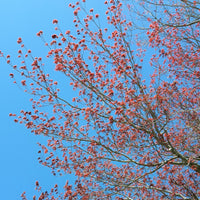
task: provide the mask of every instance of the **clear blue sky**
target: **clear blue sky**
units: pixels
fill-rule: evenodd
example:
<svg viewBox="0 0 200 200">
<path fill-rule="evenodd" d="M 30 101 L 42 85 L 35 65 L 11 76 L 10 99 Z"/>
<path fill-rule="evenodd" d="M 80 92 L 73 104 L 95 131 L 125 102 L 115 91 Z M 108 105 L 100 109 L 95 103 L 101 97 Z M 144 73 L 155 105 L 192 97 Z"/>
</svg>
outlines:
<svg viewBox="0 0 200 200">
<path fill-rule="evenodd" d="M 51 170 L 39 164 L 37 160 L 38 154 L 37 155 L 38 148 L 37 141 L 42 142 L 44 138 L 34 136 L 22 125 L 17 124 L 13 122 L 13 118 L 8 117 L 9 113 L 18 113 L 22 109 L 29 109 L 30 105 L 29 100 L 30 97 L 13 84 L 9 76 L 12 71 L 10 67 L 5 63 L 3 59 L 0 59 L 0 65 L 1 69 L 0 74 L 0 85 L 1 89 L 0 102 L 0 122 L 1 128 L 0 132 L 1 136 L 0 145 L 1 160 L 0 169 L 0 198 L 6 200 L 11 200 L 20 199 L 21 192 L 26 191 L 28 199 L 31 199 L 34 193 L 35 181 L 39 180 L 41 184 L 47 188 L 54 186 L 56 182 L 65 183 L 67 177 L 55 177 L 51 174 Z M 55 0 L 16 0 L 7 0 L 5 1 L 1 1 L 0 10 L 0 25 L 1 29 L 0 34 L 0 49 L 6 54 L 11 54 L 15 61 L 18 49 L 17 41 L 18 37 L 21 37 L 28 48 L 32 50 L 34 56 L 38 56 L 44 57 L 48 50 L 44 46 L 40 39 L 36 35 L 37 32 L 41 30 L 49 37 L 53 33 L 54 29 L 52 22 L 53 19 L 58 19 L 63 30 L 66 30 L 72 27 L 72 22 L 73 18 L 72 11 L 68 6 L 69 1 L 65 0 L 53 1 Z M 90 0 L 93 5 L 97 4 Z"/>
</svg>

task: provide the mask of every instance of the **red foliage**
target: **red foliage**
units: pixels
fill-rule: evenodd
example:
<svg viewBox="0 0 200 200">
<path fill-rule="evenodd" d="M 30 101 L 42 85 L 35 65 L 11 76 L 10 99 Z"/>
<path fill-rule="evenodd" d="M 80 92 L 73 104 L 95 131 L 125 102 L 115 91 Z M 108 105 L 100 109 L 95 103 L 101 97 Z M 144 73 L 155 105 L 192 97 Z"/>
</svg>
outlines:
<svg viewBox="0 0 200 200">
<path fill-rule="evenodd" d="M 107 8 L 105 18 L 107 22 L 106 27 L 100 27 L 96 18 L 101 18 L 100 14 L 95 14 L 95 9 L 83 10 L 86 14 L 85 18 L 79 17 L 84 0 L 77 3 L 68 5 L 74 10 L 74 22 L 77 32 L 72 35 L 68 29 L 64 35 L 60 29 L 56 29 L 59 33 L 52 35 L 53 41 L 47 44 L 50 49 L 47 57 L 54 57 L 55 71 L 61 72 L 66 78 L 70 78 L 70 85 L 80 94 L 70 102 L 60 95 L 58 87 L 60 81 L 51 79 L 49 74 L 45 73 L 44 66 L 41 58 L 33 58 L 29 49 L 24 58 L 22 67 L 13 66 L 14 70 L 22 76 L 21 82 L 33 96 L 32 100 L 32 111 L 21 111 L 21 115 L 14 121 L 22 123 L 35 134 L 48 136 L 48 146 L 41 145 L 43 153 L 38 162 L 53 169 L 53 173 L 73 173 L 78 178 L 73 186 L 66 182 L 63 193 L 58 193 L 57 184 L 50 193 L 42 191 L 39 199 L 57 199 L 80 199 L 84 200 L 95 199 L 200 199 L 200 91 L 200 65 L 199 22 L 200 9 L 199 2 L 181 1 L 176 4 L 170 1 L 126 1 L 104 1 Z M 43 105 L 52 105 L 52 113 L 48 115 Z M 139 29 L 133 31 L 143 23 L 146 28 L 145 33 Z M 19 57 L 25 53 L 26 49 L 23 44 L 19 52 Z M 139 21 L 132 17 L 136 7 L 141 14 L 135 13 Z M 25 59 L 32 59 L 30 65 L 25 64 Z M 40 184 L 36 181 L 36 189 L 41 191 Z M 10 55 L 6 60 L 10 64 Z M 37 35 L 42 37 L 42 30 Z M 22 44 L 21 37 L 17 43 Z M 55 152 L 60 152 L 60 158 Z M 55 19 L 54 24 L 59 23 Z M 25 199 L 25 193 L 21 196 Z"/>
</svg>

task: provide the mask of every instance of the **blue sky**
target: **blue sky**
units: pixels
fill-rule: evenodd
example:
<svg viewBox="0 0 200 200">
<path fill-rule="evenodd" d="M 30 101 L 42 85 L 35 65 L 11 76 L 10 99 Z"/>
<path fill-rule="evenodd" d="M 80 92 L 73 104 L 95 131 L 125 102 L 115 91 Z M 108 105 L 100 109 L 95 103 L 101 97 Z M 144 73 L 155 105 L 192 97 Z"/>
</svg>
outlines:
<svg viewBox="0 0 200 200">
<path fill-rule="evenodd" d="M 38 180 L 45 188 L 49 188 L 55 185 L 55 183 L 65 183 L 67 177 L 55 177 L 51 174 L 51 170 L 39 164 L 37 160 L 38 154 L 38 147 L 37 142 L 43 142 L 44 138 L 34 136 L 22 125 L 17 124 L 13 122 L 13 118 L 8 117 L 9 113 L 18 113 L 22 109 L 29 109 L 30 105 L 29 100 L 30 97 L 12 83 L 12 81 L 9 77 L 9 75 L 12 71 L 10 67 L 5 63 L 3 59 L 0 59 L 0 68 L 1 66 L 0 79 L 1 94 L 0 103 L 0 118 L 1 130 L 0 151 L 1 155 L 0 176 L 0 183 L 1 199 L 9 200 L 20 199 L 20 196 L 23 191 L 27 192 L 28 199 L 32 199 L 34 193 L 35 181 Z M 38 56 L 44 57 L 48 50 L 36 35 L 38 31 L 42 30 L 48 38 L 53 33 L 54 29 L 52 22 L 53 19 L 58 19 L 62 28 L 67 30 L 71 27 L 73 18 L 72 11 L 68 6 L 68 1 L 64 0 L 60 0 L 56 2 L 52 0 L 31 0 L 27 1 L 23 0 L 8 0 L 4 1 L 1 1 L 0 12 L 0 24 L 1 28 L 0 37 L 0 50 L 6 54 L 4 55 L 10 54 L 13 58 L 13 62 L 17 62 L 16 57 L 19 46 L 16 41 L 20 36 L 28 48 L 32 50 L 34 56 Z"/>
</svg>

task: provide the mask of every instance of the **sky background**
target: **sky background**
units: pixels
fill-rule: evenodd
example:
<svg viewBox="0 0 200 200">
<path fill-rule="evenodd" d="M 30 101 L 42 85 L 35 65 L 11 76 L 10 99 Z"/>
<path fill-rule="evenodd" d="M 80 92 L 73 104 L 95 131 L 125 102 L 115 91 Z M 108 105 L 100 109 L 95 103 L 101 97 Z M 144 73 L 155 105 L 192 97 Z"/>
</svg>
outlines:
<svg viewBox="0 0 200 200">
<path fill-rule="evenodd" d="M 37 159 L 38 157 L 38 147 L 37 142 L 44 142 L 45 138 L 33 135 L 22 125 L 13 122 L 13 118 L 9 117 L 9 113 L 19 113 L 21 109 L 29 110 L 31 105 L 29 102 L 30 97 L 12 83 L 13 82 L 9 76 L 12 71 L 11 67 L 6 64 L 4 60 L 0 57 L 0 65 L 1 69 L 0 74 L 0 81 L 1 93 L 0 98 L 0 123 L 1 127 L 0 134 L 0 151 L 1 155 L 0 164 L 0 199 L 11 200 L 20 199 L 20 196 L 23 191 L 26 191 L 28 199 L 31 199 L 34 194 L 35 181 L 39 180 L 40 184 L 46 188 L 51 188 L 57 183 L 64 184 L 68 177 L 56 177 L 51 174 L 51 170 L 39 164 Z M 41 29 L 48 38 L 54 33 L 54 27 L 52 23 L 52 19 L 58 19 L 60 27 L 64 30 L 72 29 L 73 11 L 68 7 L 69 1 L 65 0 L 60 0 L 56 2 L 53 0 L 28 0 L 8 0 L 4 1 L 2 0 L 0 7 L 0 25 L 1 29 L 0 34 L 0 49 L 5 55 L 10 54 L 12 57 L 13 64 L 18 62 L 16 57 L 19 46 L 16 41 L 21 36 L 28 49 L 31 49 L 34 57 L 45 57 L 48 51 L 40 39 L 35 35 Z M 88 0 L 88 8 L 92 1 L 92 4 L 100 9 L 98 1 Z"/>
</svg>

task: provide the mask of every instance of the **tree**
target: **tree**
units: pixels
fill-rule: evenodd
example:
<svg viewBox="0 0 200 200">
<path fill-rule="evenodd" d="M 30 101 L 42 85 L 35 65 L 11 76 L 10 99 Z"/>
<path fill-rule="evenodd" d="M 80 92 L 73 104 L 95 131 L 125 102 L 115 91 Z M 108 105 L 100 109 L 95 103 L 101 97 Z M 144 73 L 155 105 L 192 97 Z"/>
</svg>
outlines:
<svg viewBox="0 0 200 200">
<path fill-rule="evenodd" d="M 32 93 L 32 111 L 21 111 L 21 115 L 15 118 L 16 122 L 22 123 L 36 135 L 45 135 L 48 139 L 47 145 L 41 145 L 40 161 L 43 165 L 52 168 L 53 173 L 73 173 L 77 178 L 73 186 L 66 183 L 63 193 L 58 193 L 57 184 L 50 193 L 42 191 L 37 181 L 36 188 L 41 191 L 40 199 L 88 199 L 200 199 L 200 121 L 199 117 L 200 107 L 200 53 L 200 39 L 199 35 L 200 17 L 200 2 L 184 0 L 170 1 L 145 0 L 133 1 L 105 1 L 107 26 L 100 25 L 100 16 L 94 13 L 93 9 L 87 11 L 84 6 L 85 0 L 73 4 L 68 5 L 74 9 L 74 22 L 77 32 L 72 34 L 68 29 L 64 34 L 58 24 L 58 20 L 53 20 L 57 33 L 52 35 L 52 41 L 46 44 L 50 50 L 47 57 L 53 58 L 54 70 L 70 80 L 70 84 L 76 92 L 72 101 L 66 99 L 58 87 L 59 82 L 50 78 L 52 72 L 46 73 L 48 68 L 44 66 L 42 58 L 34 58 L 31 53 L 25 46 L 20 37 L 18 42 L 21 46 L 19 54 L 23 64 L 19 67 L 11 64 L 10 55 L 6 58 L 8 63 L 14 68 L 16 74 L 10 74 L 13 79 L 18 72 L 22 78 L 21 83 L 25 88 L 25 92 Z M 45 41 L 41 30 L 37 35 Z M 82 17 L 81 11 L 86 14 Z M 150 76 L 145 75 L 147 70 Z M 43 105 L 49 105 L 48 109 Z M 23 193 L 22 198 L 26 198 Z"/>
</svg>

